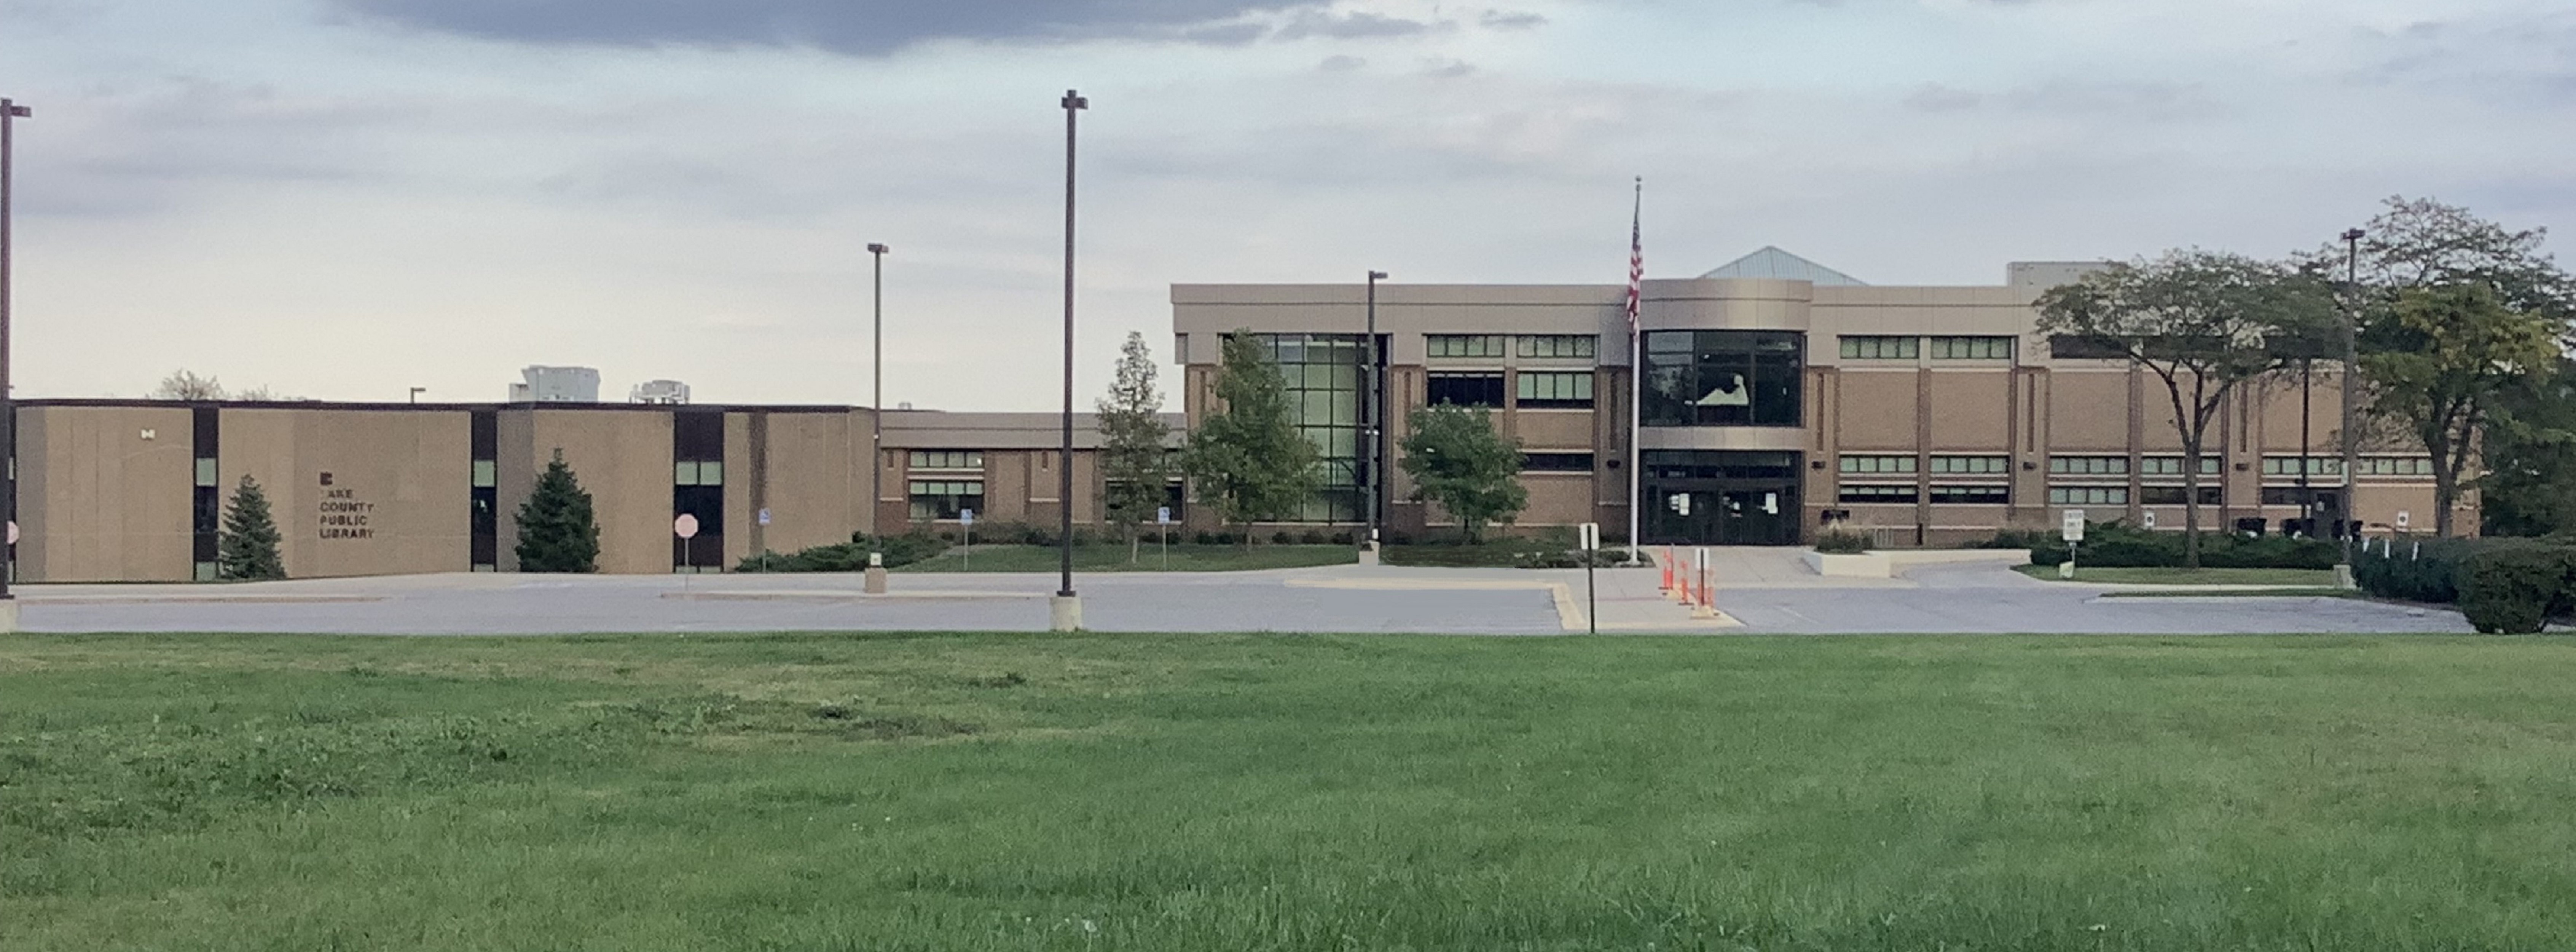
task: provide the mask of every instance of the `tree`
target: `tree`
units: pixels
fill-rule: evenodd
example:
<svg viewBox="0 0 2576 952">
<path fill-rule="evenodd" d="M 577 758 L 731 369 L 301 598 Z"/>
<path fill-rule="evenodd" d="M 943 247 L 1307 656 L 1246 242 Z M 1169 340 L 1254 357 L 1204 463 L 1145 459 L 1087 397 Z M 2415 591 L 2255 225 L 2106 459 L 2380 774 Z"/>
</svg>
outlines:
<svg viewBox="0 0 2576 952">
<path fill-rule="evenodd" d="M 2288 267 L 2221 252 L 2179 250 L 2156 259 L 2116 265 L 2041 295 L 2039 331 L 2079 336 L 2152 372 L 2165 386 L 2185 459 L 2185 565 L 2199 567 L 2200 466 L 2211 425 L 2231 395 L 2248 383 L 2287 365 L 2328 327 L 2333 315 L 2331 295 L 2321 283 Z"/>
<path fill-rule="evenodd" d="M 280 552 L 281 534 L 272 517 L 271 510 L 262 488 L 252 477 L 245 475 L 240 481 L 226 509 L 218 541 L 217 565 L 218 577 L 229 580 L 279 580 L 287 577 Z"/>
<path fill-rule="evenodd" d="M 2527 375 L 2503 392 L 2480 442 L 2485 473 L 2476 483 L 2481 493 L 2482 533 L 2492 536 L 2539 536 L 2576 532 L 2576 481 L 2565 476 L 2576 471 L 2576 363 L 2561 357 L 2552 373 Z"/>
<path fill-rule="evenodd" d="M 2531 333 L 2567 338 L 2576 315 L 2576 281 L 2541 249 L 2548 233 L 2542 228 L 2513 230 L 2437 200 L 2392 196 L 2367 224 L 2357 245 L 2330 244 L 2304 257 L 2305 267 L 2340 280 L 2349 264 L 2360 282 L 2353 305 L 2359 312 L 2361 362 L 2373 393 L 2368 407 L 2376 420 L 2404 433 L 2434 459 L 2437 503 L 2436 532 L 2454 533 L 2453 502 L 2470 485 L 2488 486 L 2490 505 L 2502 503 L 2512 524 L 2517 505 L 2530 517 L 2549 507 L 2567 447 L 2576 444 L 2576 418 L 2553 404 L 2563 396 L 2556 350 L 2540 356 L 2529 349 Z M 2495 467 L 2492 481 L 2477 474 L 2482 465 Z"/>
<path fill-rule="evenodd" d="M 1282 372 L 1267 353 L 1263 341 L 1244 329 L 1224 337 L 1222 361 L 1214 387 L 1215 405 L 1189 439 L 1181 460 L 1201 499 L 1213 499 L 1223 521 L 1243 527 L 1246 547 L 1251 544 L 1250 524 L 1258 521 L 1283 519 L 1295 513 L 1320 488 L 1319 451 L 1296 427 L 1297 409 L 1291 404 Z"/>
<path fill-rule="evenodd" d="M 1131 543 L 1131 564 L 1139 557 L 1139 526 L 1164 503 L 1172 468 L 1168 428 L 1160 416 L 1163 399 L 1154 386 L 1158 371 L 1142 333 L 1129 332 L 1109 395 L 1096 402 L 1101 436 L 1100 463 L 1104 479 L 1104 511 L 1109 521 L 1123 532 Z"/>
<path fill-rule="evenodd" d="M 2390 307 L 2403 289 L 2478 283 L 2490 285 L 2507 308 L 2540 316 L 2563 325 L 2576 319 L 2576 281 L 2541 249 L 2548 233 L 2545 228 L 2513 230 L 2483 219 L 2463 207 L 2444 204 L 2435 199 L 2394 196 L 2384 201 L 2383 210 L 2366 223 L 2356 247 L 2332 242 L 2300 258 L 2304 268 L 2339 280 L 2345 276 L 2347 264 L 2355 264 L 2359 282 L 2370 291 L 2374 307 Z"/>
<path fill-rule="evenodd" d="M 600 540 L 591 495 L 580 486 L 573 471 L 565 462 L 559 448 L 517 514 L 518 540 L 515 548 L 520 571 L 539 573 L 595 573 Z"/>
<path fill-rule="evenodd" d="M 2548 319 L 2505 306 L 2495 288 L 2482 282 L 2403 289 L 2388 310 L 2376 312 L 2364 329 L 2363 369 L 2371 384 L 2371 412 L 2402 426 L 2432 457 L 2435 486 L 2435 532 L 2446 538 L 2454 533 L 2453 505 L 2476 458 L 2478 441 L 2508 393 L 2534 374 L 2545 374 L 2559 356 L 2553 325 Z"/>
<path fill-rule="evenodd" d="M 226 390 L 214 376 L 198 376 L 185 368 L 173 372 L 164 378 L 151 394 L 152 399 L 184 401 L 218 401 L 226 399 L 228 395 Z"/>
<path fill-rule="evenodd" d="M 1497 432 L 1486 409 L 1443 404 L 1419 409 L 1410 414 L 1409 432 L 1400 444 L 1403 454 L 1400 465 L 1415 481 L 1414 500 L 1433 500 L 1458 521 L 1468 543 L 1481 542 L 1485 525 L 1492 522 L 1512 523 L 1527 504 L 1528 492 L 1516 479 L 1524 461 L 1516 441 L 1507 441 Z"/>
</svg>

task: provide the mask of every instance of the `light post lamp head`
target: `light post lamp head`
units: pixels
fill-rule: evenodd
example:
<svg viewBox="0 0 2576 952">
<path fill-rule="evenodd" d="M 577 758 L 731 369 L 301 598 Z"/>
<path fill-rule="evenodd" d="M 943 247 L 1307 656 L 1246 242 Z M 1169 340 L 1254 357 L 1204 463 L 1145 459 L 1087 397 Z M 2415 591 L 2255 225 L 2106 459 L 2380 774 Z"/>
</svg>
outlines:
<svg viewBox="0 0 2576 952">
<path fill-rule="evenodd" d="M 6 107 L 6 114 L 11 117 L 18 118 L 31 118 L 32 112 L 29 107 L 12 103 Z"/>
<path fill-rule="evenodd" d="M 2355 228 L 2346 231 L 2340 236 L 2342 240 L 2349 242 L 2357 242 L 2366 236 L 2366 232 L 2363 229 Z"/>
<path fill-rule="evenodd" d="M 871 243 L 866 246 L 866 250 L 872 254 L 881 256 L 890 252 L 889 246 L 881 243 Z"/>
<path fill-rule="evenodd" d="M 1371 270 L 1368 274 L 1368 278 L 1372 281 L 1384 280 L 1388 278 L 1388 272 Z"/>
<path fill-rule="evenodd" d="M 1088 98 L 1080 95 L 1074 90 L 1068 90 L 1061 103 L 1062 107 L 1068 110 L 1084 110 L 1088 108 Z"/>
</svg>

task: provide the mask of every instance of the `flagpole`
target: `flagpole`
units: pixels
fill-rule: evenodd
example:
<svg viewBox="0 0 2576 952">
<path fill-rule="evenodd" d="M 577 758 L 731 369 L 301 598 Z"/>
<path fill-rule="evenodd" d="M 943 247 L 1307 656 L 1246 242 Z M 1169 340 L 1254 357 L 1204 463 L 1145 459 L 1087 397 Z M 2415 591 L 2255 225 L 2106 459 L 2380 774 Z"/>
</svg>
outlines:
<svg viewBox="0 0 2576 952">
<path fill-rule="evenodd" d="M 1629 562 L 1639 561 L 1641 513 L 1643 506 L 1641 456 L 1641 413 L 1643 368 L 1640 323 L 1642 276 L 1641 218 L 1642 212 L 1642 175 L 1636 178 L 1632 223 L 1632 254 L 1629 291 L 1626 306 L 1631 362 L 1631 385 L 1628 470 L 1631 480 L 1628 535 Z"/>
</svg>

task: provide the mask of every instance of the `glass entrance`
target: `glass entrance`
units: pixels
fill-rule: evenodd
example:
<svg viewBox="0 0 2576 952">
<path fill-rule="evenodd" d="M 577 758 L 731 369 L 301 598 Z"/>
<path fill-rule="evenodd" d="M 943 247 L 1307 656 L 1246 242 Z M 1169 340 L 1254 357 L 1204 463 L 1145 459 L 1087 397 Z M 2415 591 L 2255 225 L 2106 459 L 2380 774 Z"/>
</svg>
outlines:
<svg viewBox="0 0 2576 952">
<path fill-rule="evenodd" d="M 1797 545 L 1800 524 L 1796 477 L 1799 454 L 1778 452 L 1655 451 L 1644 454 L 1644 495 L 1648 505 L 1640 534 L 1645 544 L 1706 545 Z"/>
</svg>

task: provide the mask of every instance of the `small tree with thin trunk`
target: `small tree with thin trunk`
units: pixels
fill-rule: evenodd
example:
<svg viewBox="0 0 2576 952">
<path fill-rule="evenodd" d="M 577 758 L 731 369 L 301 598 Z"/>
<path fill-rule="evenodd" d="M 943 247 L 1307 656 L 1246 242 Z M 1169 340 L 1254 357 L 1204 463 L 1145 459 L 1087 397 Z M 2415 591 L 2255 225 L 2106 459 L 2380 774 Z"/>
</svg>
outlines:
<svg viewBox="0 0 2576 952">
<path fill-rule="evenodd" d="M 287 578 L 280 550 L 282 538 L 262 488 L 252 477 L 244 475 L 227 505 L 218 541 L 217 565 L 219 578 L 229 580 L 274 580 Z"/>
<path fill-rule="evenodd" d="M 183 401 L 218 401 L 227 399 L 228 393 L 216 377 L 198 375 L 186 369 L 179 369 L 166 376 L 151 393 L 153 399 Z"/>
<path fill-rule="evenodd" d="M 1439 405 L 1415 410 L 1410 417 L 1409 432 L 1401 442 L 1401 466 L 1414 481 L 1413 499 L 1435 501 L 1458 522 L 1467 543 L 1482 542 L 1485 525 L 1495 522 L 1511 523 L 1527 505 L 1528 492 L 1516 479 L 1524 458 L 1517 444 L 1499 435 L 1486 409 Z"/>
<path fill-rule="evenodd" d="M 1100 454 L 1104 485 L 1104 510 L 1108 519 L 1131 543 L 1131 564 L 1139 557 L 1140 525 L 1164 503 L 1172 467 L 1168 427 L 1160 417 L 1162 398 L 1155 386 L 1157 368 L 1142 334 L 1131 331 L 1124 345 L 1110 393 L 1096 403 L 1102 440 Z"/>
<path fill-rule="evenodd" d="M 2159 258 L 2115 265 L 2045 293 L 2039 300 L 2040 332 L 2077 336 L 2148 370 L 2164 385 L 2185 459 L 2185 566 L 2199 568 L 2201 460 L 2219 410 L 2245 384 L 2288 365 L 2302 348 L 2283 343 L 2316 339 L 2333 317 L 2333 300 L 2325 285 L 2288 267 L 2228 253 L 2191 250 L 2169 252 Z"/>
<path fill-rule="evenodd" d="M 1296 428 L 1297 417 L 1282 372 L 1269 355 L 1262 340 L 1244 329 L 1224 338 L 1222 363 L 1215 384 L 1215 406 L 1202 420 L 1183 453 L 1183 465 L 1200 499 L 1212 501 L 1225 522 L 1242 528 L 1245 547 L 1250 547 L 1253 522 L 1288 518 L 1321 487 L 1318 448 Z"/>
<path fill-rule="evenodd" d="M 535 573 L 595 573 L 600 540 L 592 500 L 558 449 L 516 515 L 518 539 L 515 549 L 520 571 Z"/>
</svg>

